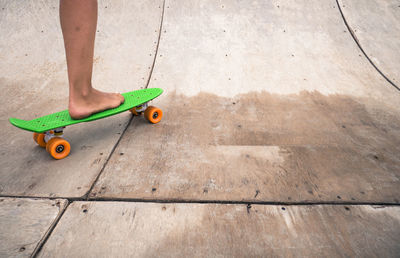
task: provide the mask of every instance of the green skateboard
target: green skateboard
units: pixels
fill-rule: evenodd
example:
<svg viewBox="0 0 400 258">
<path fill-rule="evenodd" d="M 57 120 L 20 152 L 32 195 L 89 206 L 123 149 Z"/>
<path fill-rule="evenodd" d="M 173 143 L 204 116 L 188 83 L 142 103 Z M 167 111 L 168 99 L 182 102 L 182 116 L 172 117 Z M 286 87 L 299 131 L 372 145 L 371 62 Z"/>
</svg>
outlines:
<svg viewBox="0 0 400 258">
<path fill-rule="evenodd" d="M 124 103 L 118 107 L 113 109 L 109 109 L 92 115 L 86 118 L 75 120 L 70 117 L 68 110 L 65 110 L 28 121 L 15 118 L 10 118 L 9 120 L 11 124 L 19 128 L 29 131 L 34 132 L 33 137 L 36 143 L 47 150 L 54 159 L 61 159 L 67 157 L 71 148 L 69 143 L 63 137 L 63 129 L 67 126 L 84 122 L 88 122 L 114 115 L 129 110 L 134 115 L 140 115 L 144 113 L 145 118 L 150 122 L 155 124 L 161 121 L 162 115 L 162 110 L 156 107 L 147 105 L 147 103 L 162 94 L 163 90 L 159 88 L 148 88 L 150 89 L 145 89 L 128 92 L 122 94 L 125 99 Z"/>
</svg>

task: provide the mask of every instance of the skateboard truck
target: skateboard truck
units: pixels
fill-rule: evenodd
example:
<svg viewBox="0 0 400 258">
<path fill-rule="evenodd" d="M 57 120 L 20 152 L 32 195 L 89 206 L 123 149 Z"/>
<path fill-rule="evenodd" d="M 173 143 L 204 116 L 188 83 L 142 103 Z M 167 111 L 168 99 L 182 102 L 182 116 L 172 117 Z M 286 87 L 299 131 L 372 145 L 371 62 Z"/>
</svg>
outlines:
<svg viewBox="0 0 400 258">
<path fill-rule="evenodd" d="M 34 133 L 33 136 L 34 141 L 40 146 L 44 148 L 46 148 L 47 152 L 49 152 L 52 157 L 56 159 L 62 159 L 66 157 L 70 152 L 71 147 L 70 146 L 69 142 L 63 138 L 63 129 L 66 127 L 61 127 L 48 131 L 47 131 L 43 133 Z"/>
<path fill-rule="evenodd" d="M 58 137 L 63 138 L 63 129 L 67 128 L 65 127 L 59 127 L 61 128 L 57 128 L 50 131 L 46 131 L 45 134 L 44 140 L 46 143 L 50 141 L 53 137 Z"/>
<path fill-rule="evenodd" d="M 135 107 L 136 112 L 143 112 L 147 109 L 148 105 L 147 101 L 146 103 L 144 103 L 140 105 Z"/>
<path fill-rule="evenodd" d="M 163 114 L 161 109 L 158 108 L 153 106 L 148 106 L 148 102 L 146 102 L 142 104 L 134 107 L 130 109 L 130 112 L 135 116 L 140 116 L 143 112 L 144 114 L 145 119 L 154 124 L 160 122 Z"/>
</svg>

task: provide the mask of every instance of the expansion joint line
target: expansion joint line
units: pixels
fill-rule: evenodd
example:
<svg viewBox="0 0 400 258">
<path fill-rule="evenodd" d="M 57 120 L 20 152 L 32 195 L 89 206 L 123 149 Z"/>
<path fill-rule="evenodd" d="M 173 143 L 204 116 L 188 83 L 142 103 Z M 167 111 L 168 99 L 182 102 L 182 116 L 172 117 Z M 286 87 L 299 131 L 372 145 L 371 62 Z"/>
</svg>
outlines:
<svg viewBox="0 0 400 258">
<path fill-rule="evenodd" d="M 354 32 L 351 28 L 347 21 L 341 8 L 339 2 L 339 0 L 336 0 L 337 5 L 340 13 L 345 24 L 353 39 L 365 57 L 369 62 L 383 78 L 395 88 L 400 91 L 400 88 L 387 77 L 374 63 L 369 57 L 364 50 L 361 45 L 356 36 Z"/>
<path fill-rule="evenodd" d="M 30 257 L 33 258 L 37 257 L 40 252 L 47 241 L 51 235 L 55 228 L 59 222 L 61 218 L 67 209 L 71 202 L 68 201 L 64 208 L 60 206 L 60 211 L 58 215 L 55 220 L 50 227 L 36 247 Z"/>
<path fill-rule="evenodd" d="M 167 203 L 176 204 L 222 204 L 265 205 L 281 205 L 294 206 L 317 205 L 349 205 L 358 206 L 362 205 L 381 206 L 400 206 L 400 202 L 369 201 L 307 201 L 294 201 L 288 202 L 284 201 L 240 200 L 242 201 L 228 200 L 217 200 L 213 199 L 209 200 L 201 199 L 179 199 L 175 198 L 167 199 L 154 199 L 132 198 L 108 197 L 93 197 L 89 198 L 83 197 L 65 197 L 59 196 L 55 197 L 35 196 L 2 195 L 0 195 L 0 198 L 8 198 L 42 200 L 58 200 L 60 199 L 67 200 L 69 204 L 76 202 L 112 202 L 135 203 L 162 203 L 169 204 Z"/>
<path fill-rule="evenodd" d="M 155 51 L 155 53 L 152 65 L 150 71 L 148 79 L 146 83 L 145 89 L 146 87 L 147 89 L 150 83 L 155 65 L 158 53 L 160 41 L 161 40 L 161 36 L 163 27 L 163 23 L 165 10 L 165 2 L 166 0 L 163 1 L 162 9 L 161 18 L 160 22 L 159 31 L 156 48 Z"/>
<path fill-rule="evenodd" d="M 91 197 L 89 198 L 85 196 L 81 197 L 65 197 L 59 196 L 55 197 L 33 196 L 0 195 L 0 198 L 9 198 L 50 200 L 56 200 L 60 199 L 67 200 L 69 204 L 76 202 L 111 202 L 134 203 L 152 203 L 175 204 L 226 204 L 249 205 L 280 205 L 291 206 L 324 205 L 341 205 L 358 206 L 362 205 L 379 206 L 399 206 L 400 208 L 400 203 L 396 202 L 372 201 L 293 201 L 289 202 L 281 201 L 244 200 L 240 201 L 230 200 L 220 200 L 188 199 L 154 199 L 132 198 L 106 197 Z"/>
<path fill-rule="evenodd" d="M 104 170 L 112 156 L 120 142 L 132 121 L 133 119 L 133 114 L 129 119 L 129 120 L 123 131 L 115 144 L 112 149 L 109 155 L 103 165 L 100 171 L 93 182 L 90 188 L 82 198 L 87 200 L 95 185 L 99 179 Z"/>
<path fill-rule="evenodd" d="M 99 173 L 92 184 L 90 188 L 87 192 L 82 198 L 86 200 L 89 200 L 89 196 L 104 170 L 115 151 L 115 150 L 119 144 L 125 133 L 127 129 L 130 125 L 132 123 L 133 117 L 134 116 L 132 116 L 124 129 L 116 143 L 113 147 L 111 151 Z M 148 88 L 152 76 L 158 53 L 158 52 L 161 36 L 163 25 L 163 20 L 165 9 L 165 0 L 163 2 L 161 14 L 161 18 L 160 22 L 159 31 L 156 48 L 154 58 L 151 67 L 147 82 L 146 83 L 145 88 Z"/>
<path fill-rule="evenodd" d="M 211 200 L 179 199 L 151 199 L 129 198 L 120 198 L 94 197 L 96 198 L 91 198 L 85 201 L 94 202 L 113 202 L 136 203 L 148 203 L 171 204 L 206 204 L 247 205 L 288 206 L 301 206 L 324 205 L 338 205 L 359 206 L 363 205 L 378 206 L 400 206 L 400 203 L 386 202 L 363 202 L 335 201 L 305 201 L 293 202 L 275 201 L 265 201 L 247 200 L 240 201 L 218 200 Z"/>
</svg>

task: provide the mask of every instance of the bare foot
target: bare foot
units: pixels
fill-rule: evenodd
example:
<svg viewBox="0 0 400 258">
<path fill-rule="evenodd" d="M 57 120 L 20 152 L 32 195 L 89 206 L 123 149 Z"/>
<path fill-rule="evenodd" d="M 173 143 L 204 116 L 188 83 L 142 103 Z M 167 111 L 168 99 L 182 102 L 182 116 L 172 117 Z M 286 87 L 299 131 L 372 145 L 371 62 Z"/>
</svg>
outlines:
<svg viewBox="0 0 400 258">
<path fill-rule="evenodd" d="M 87 117 L 95 113 L 120 106 L 124 101 L 124 97 L 118 93 L 107 93 L 99 91 L 95 89 L 91 88 L 87 94 L 76 94 L 70 95 L 69 102 L 69 113 L 72 119 L 82 119 Z"/>
</svg>

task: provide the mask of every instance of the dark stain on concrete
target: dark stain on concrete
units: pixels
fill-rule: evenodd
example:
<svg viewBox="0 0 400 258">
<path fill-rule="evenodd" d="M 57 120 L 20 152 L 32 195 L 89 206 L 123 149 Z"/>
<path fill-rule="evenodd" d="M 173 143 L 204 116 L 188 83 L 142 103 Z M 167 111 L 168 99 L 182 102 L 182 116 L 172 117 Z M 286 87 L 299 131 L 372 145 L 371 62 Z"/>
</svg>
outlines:
<svg viewBox="0 0 400 258">
<path fill-rule="evenodd" d="M 230 99 L 204 93 L 191 97 L 169 93 L 156 104 L 163 109 L 165 116 L 160 124 L 150 127 L 143 118 L 135 119 L 121 142 L 120 150 L 125 153 L 124 157 L 116 155 L 108 162 L 109 174 L 102 184 L 111 184 L 114 191 L 107 196 L 144 198 L 152 196 L 145 190 L 152 187 L 155 177 L 160 185 L 158 191 L 151 197 L 164 198 L 227 200 L 288 201 L 349 201 L 355 199 L 359 201 L 392 202 L 399 199 L 400 171 L 400 112 L 370 99 L 356 98 L 338 94 L 326 96 L 316 91 L 290 95 L 280 95 L 263 92 L 242 94 Z M 118 166 L 122 172 L 117 180 L 109 175 Z M 205 194 L 203 181 L 211 182 Z M 138 175 L 143 180 L 140 186 L 135 181 Z M 138 155 L 147 159 L 137 159 Z M 258 195 L 253 194 L 259 189 Z"/>
</svg>

